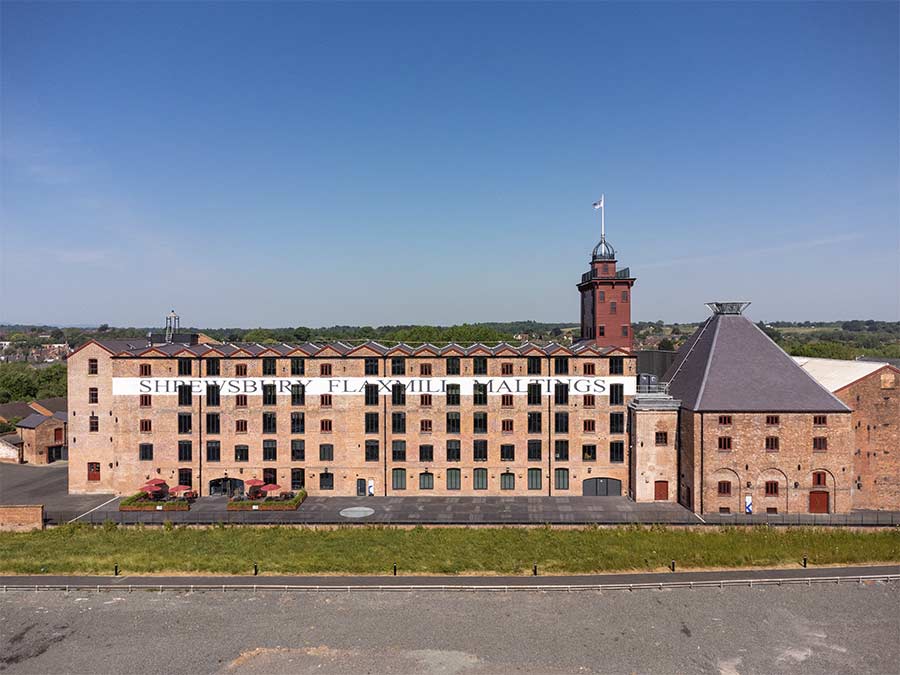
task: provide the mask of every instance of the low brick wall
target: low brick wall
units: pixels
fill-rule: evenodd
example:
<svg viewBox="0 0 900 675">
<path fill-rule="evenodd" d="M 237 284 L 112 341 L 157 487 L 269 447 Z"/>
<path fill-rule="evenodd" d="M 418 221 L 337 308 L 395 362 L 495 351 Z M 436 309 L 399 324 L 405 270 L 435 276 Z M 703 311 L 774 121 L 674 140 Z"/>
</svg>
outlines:
<svg viewBox="0 0 900 675">
<path fill-rule="evenodd" d="M 35 530 L 42 530 L 44 526 L 43 515 L 43 505 L 0 505 L 0 531 L 11 532 L 23 532 Z"/>
</svg>

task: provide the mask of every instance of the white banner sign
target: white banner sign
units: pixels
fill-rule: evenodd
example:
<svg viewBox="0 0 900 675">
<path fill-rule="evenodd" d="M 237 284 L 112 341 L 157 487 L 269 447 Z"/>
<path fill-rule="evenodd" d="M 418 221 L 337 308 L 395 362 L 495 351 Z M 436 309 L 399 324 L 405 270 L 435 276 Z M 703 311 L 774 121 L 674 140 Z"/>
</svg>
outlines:
<svg viewBox="0 0 900 675">
<path fill-rule="evenodd" d="M 403 385 L 407 394 L 445 395 L 449 385 L 458 385 L 460 395 L 472 397 L 476 383 L 486 386 L 488 395 L 527 395 L 529 384 L 539 384 L 543 397 L 553 394 L 557 384 L 565 384 L 572 395 L 608 396 L 611 384 L 622 384 L 624 395 L 634 395 L 636 391 L 636 378 L 623 376 L 611 377 L 555 377 L 551 378 L 529 377 L 474 378 L 470 377 L 420 378 L 401 377 L 395 378 L 352 377 L 348 378 L 306 378 L 302 377 L 284 378 L 143 378 L 113 377 L 113 396 L 156 395 L 177 395 L 180 386 L 190 386 L 193 395 L 204 396 L 208 385 L 218 385 L 221 396 L 248 395 L 262 395 L 264 385 L 274 385 L 276 395 L 290 396 L 294 385 L 303 385 L 306 395 L 364 395 L 367 385 L 377 386 L 380 395 L 391 395 L 394 385 Z"/>
</svg>

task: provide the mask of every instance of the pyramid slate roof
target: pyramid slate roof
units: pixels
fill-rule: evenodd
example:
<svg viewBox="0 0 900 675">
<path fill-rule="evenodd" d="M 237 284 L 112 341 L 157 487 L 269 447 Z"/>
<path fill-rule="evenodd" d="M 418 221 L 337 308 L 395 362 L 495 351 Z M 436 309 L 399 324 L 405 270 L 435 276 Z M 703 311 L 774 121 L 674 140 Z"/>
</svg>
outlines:
<svg viewBox="0 0 900 675">
<path fill-rule="evenodd" d="M 681 400 L 684 408 L 699 412 L 849 412 L 849 408 L 815 380 L 751 321 L 739 314 L 716 313 L 704 322 L 682 347 L 663 379 L 669 383 L 670 394 Z"/>
</svg>

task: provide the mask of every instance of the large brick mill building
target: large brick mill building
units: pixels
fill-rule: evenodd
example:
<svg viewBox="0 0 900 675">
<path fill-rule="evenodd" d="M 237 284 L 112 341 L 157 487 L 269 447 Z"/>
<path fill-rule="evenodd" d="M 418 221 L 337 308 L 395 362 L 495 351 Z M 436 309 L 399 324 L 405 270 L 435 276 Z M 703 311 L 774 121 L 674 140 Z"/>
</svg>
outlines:
<svg viewBox="0 0 900 675">
<path fill-rule="evenodd" d="M 631 292 L 636 278 L 617 267 L 616 253 L 603 234 L 577 287 L 581 298 L 581 334 L 574 344 L 351 344 L 343 342 L 284 344 L 218 343 L 198 334 L 180 334 L 176 318 L 170 318 L 166 332 L 143 340 L 93 340 L 68 357 L 69 491 L 132 494 L 151 477 L 191 486 L 202 495 L 240 493 L 251 478 L 320 495 L 474 495 L 627 496 L 636 501 L 675 501 L 698 513 L 835 513 L 860 508 L 898 508 L 878 498 L 891 490 L 869 491 L 861 502 L 850 408 L 817 382 L 742 314 L 744 303 L 710 303 L 713 314 L 685 344 L 661 385 L 639 376 L 632 348 Z"/>
</svg>

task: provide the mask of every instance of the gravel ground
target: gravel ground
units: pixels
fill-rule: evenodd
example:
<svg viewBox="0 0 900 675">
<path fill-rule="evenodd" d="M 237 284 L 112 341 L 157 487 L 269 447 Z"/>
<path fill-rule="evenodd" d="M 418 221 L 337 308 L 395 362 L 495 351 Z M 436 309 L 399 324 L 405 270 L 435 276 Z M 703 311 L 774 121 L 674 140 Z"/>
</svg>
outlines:
<svg viewBox="0 0 900 675">
<path fill-rule="evenodd" d="M 8 593 L 0 597 L 0 671 L 7 673 L 313 673 L 361 672 L 376 673 L 624 672 L 655 673 L 835 673 L 900 674 L 900 583 L 857 584 L 737 588 L 553 593 L 423 592 L 293 593 L 225 593 L 77 592 Z"/>
</svg>

